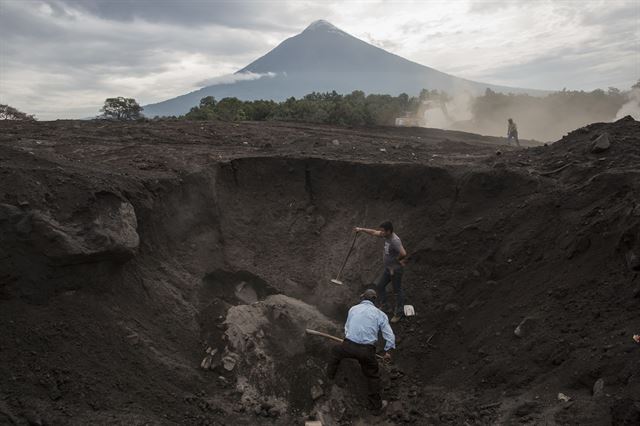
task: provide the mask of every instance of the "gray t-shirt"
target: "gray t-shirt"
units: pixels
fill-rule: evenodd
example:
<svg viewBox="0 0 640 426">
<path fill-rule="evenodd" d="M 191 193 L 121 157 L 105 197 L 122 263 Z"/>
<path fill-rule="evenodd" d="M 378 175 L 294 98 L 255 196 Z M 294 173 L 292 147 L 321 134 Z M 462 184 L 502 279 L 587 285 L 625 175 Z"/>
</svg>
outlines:
<svg viewBox="0 0 640 426">
<path fill-rule="evenodd" d="M 385 268 L 393 270 L 400 266 L 401 266 L 397 259 L 400 254 L 402 243 L 399 237 L 394 233 L 389 237 L 384 239 L 383 258 L 383 263 Z"/>
</svg>

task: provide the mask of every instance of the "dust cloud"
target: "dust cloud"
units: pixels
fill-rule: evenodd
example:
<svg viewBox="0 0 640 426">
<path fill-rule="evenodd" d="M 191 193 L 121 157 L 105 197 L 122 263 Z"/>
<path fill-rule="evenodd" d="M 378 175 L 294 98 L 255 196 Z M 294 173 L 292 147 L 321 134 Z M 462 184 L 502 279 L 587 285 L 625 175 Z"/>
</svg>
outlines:
<svg viewBox="0 0 640 426">
<path fill-rule="evenodd" d="M 616 115 L 616 120 L 624 117 L 628 115 L 632 116 L 636 120 L 640 120 L 640 88 L 635 88 L 629 92 L 628 97 L 629 101 L 622 106 Z"/>
</svg>

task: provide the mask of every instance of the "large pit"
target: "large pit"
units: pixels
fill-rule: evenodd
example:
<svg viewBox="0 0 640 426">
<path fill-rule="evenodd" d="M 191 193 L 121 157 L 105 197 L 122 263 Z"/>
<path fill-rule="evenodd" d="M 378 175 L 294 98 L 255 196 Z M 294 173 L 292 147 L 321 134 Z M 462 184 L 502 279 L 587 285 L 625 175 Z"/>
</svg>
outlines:
<svg viewBox="0 0 640 426">
<path fill-rule="evenodd" d="M 78 165 L 72 155 L 87 155 L 88 147 L 71 149 L 15 140 L 0 149 L 4 179 L 0 215 L 3 244 L 0 250 L 2 315 L 0 420 L 10 424 L 300 424 L 313 418 L 327 424 L 572 424 L 620 424 L 640 417 L 640 354 L 629 337 L 639 327 L 637 261 L 640 251 L 640 178 L 628 155 L 638 150 L 638 123 L 625 121 L 579 131 L 555 146 L 497 155 L 485 145 L 451 145 L 446 158 L 411 162 L 269 153 L 225 158 L 228 146 L 191 168 L 188 161 L 173 164 L 176 174 L 160 173 L 155 148 L 143 147 L 123 158 L 108 157 L 97 148 Z M 360 236 L 343 274 L 344 286 L 330 283 L 348 249 L 353 225 L 373 226 L 390 218 L 412 256 L 404 278 L 405 293 L 419 314 L 394 326 L 399 341 L 393 364 L 383 367 L 384 396 L 392 401 L 385 416 L 373 418 L 365 408 L 364 383 L 355 363 L 343 364 L 336 384 L 328 384 L 323 374 L 331 342 L 304 334 L 305 327 L 340 335 L 348 308 L 379 273 L 381 242 Z M 585 152 L 582 145 L 606 129 L 617 142 L 606 160 Z M 128 161 L 142 162 L 156 174 L 134 174 Z M 375 137 L 342 131 L 340 149 L 347 149 L 344 139 Z M 250 128 L 237 130 L 240 138 L 252 137 Z M 327 129 L 303 128 L 303 132 L 319 134 Z M 559 392 L 571 397 L 569 402 L 558 401 Z M 555 172 L 570 160 L 577 165 Z M 396 140 L 409 138 L 402 129 Z"/>
</svg>

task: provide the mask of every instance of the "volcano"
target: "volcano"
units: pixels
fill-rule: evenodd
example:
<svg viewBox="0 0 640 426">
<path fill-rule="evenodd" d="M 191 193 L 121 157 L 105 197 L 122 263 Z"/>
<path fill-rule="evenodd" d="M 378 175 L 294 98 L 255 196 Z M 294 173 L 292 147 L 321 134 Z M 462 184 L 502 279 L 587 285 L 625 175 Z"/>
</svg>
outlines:
<svg viewBox="0 0 640 426">
<path fill-rule="evenodd" d="M 236 97 L 242 100 L 268 99 L 280 101 L 292 96 L 299 97 L 312 92 L 336 91 L 340 93 L 349 93 L 355 90 L 361 90 L 370 93 L 397 95 L 401 93 L 416 95 L 424 88 L 442 90 L 452 93 L 467 92 L 474 94 L 481 94 L 488 88 L 497 92 L 543 94 L 543 91 L 492 85 L 459 78 L 401 57 L 365 42 L 345 32 L 325 20 L 318 20 L 309 25 L 303 32 L 285 40 L 269 52 L 235 73 L 231 78 L 187 94 L 158 103 L 144 106 L 144 113 L 148 116 L 168 116 L 185 114 L 204 97 L 213 96 L 219 99 L 226 97 Z"/>
</svg>

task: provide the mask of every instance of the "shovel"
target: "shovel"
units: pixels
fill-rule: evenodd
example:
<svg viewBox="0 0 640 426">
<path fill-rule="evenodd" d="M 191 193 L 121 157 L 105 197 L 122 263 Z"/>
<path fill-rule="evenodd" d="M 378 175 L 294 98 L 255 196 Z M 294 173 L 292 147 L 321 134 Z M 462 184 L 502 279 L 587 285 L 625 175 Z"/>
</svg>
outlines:
<svg viewBox="0 0 640 426">
<path fill-rule="evenodd" d="M 318 331 L 311 329 L 305 329 L 305 332 L 310 335 L 314 335 L 323 337 L 342 343 L 344 339 L 334 336 Z M 381 355 L 377 354 L 376 353 L 376 357 L 380 359 L 384 359 Z"/>
<path fill-rule="evenodd" d="M 335 284 L 342 285 L 343 285 L 343 282 L 339 279 L 350 255 L 351 254 L 355 244 L 356 240 L 358 234 L 356 233 L 355 232 L 352 243 L 340 269 L 335 279 L 331 279 L 331 282 Z"/>
</svg>

